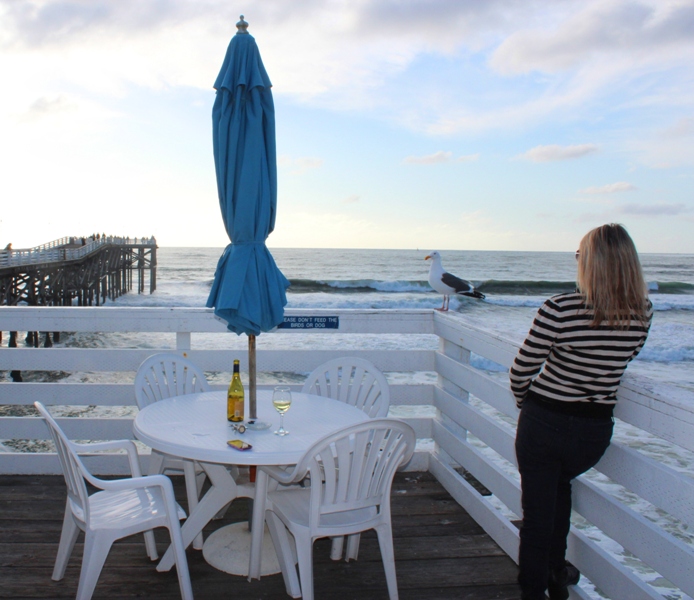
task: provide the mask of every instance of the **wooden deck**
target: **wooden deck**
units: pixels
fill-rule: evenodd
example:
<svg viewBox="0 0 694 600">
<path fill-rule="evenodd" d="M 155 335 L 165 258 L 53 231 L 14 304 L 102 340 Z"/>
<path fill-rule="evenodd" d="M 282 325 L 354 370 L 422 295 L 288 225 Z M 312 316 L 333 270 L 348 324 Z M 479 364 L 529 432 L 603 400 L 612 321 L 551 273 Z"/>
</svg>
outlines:
<svg viewBox="0 0 694 600">
<path fill-rule="evenodd" d="M 399 473 L 393 487 L 392 504 L 396 565 L 401 599 L 434 600 L 517 600 L 516 565 L 428 473 Z M 16 600 L 32 598 L 75 598 L 82 553 L 82 536 L 78 541 L 64 579 L 59 582 L 51 581 L 51 575 L 58 544 L 66 496 L 64 480 L 59 476 L 0 476 L 0 597 Z M 317 599 L 363 600 L 388 598 L 385 579 L 376 538 L 371 532 L 363 536 L 358 560 L 349 563 L 331 561 L 329 540 L 319 540 L 314 547 L 315 595 Z M 141 535 L 114 544 L 101 575 L 93 598 L 141 598 L 169 600 L 180 597 L 175 571 L 159 574 L 146 556 Z M 208 565 L 199 551 L 188 550 L 188 559 L 195 596 L 197 600 L 287 598 L 281 574 L 266 577 L 250 583 L 244 578 L 228 575 Z M 234 503 L 223 520 L 215 521 L 206 529 L 208 533 L 227 523 L 243 520 L 247 515 L 246 500 L 240 500 Z M 181 478 L 174 478 L 177 497 L 185 508 L 185 496 Z M 167 532 L 159 530 L 157 539 L 161 552 L 167 547 Z"/>
</svg>

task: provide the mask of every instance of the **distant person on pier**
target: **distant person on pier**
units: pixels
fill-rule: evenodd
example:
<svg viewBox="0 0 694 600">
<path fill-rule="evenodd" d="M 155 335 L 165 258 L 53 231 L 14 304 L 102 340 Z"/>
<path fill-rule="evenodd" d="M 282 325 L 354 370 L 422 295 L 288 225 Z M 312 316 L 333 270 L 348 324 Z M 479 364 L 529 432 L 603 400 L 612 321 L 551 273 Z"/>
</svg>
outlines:
<svg viewBox="0 0 694 600">
<path fill-rule="evenodd" d="M 6 251 L 9 253 L 13 252 L 12 251 L 12 243 L 8 243 L 4 249 Z"/>
<path fill-rule="evenodd" d="M 571 513 L 571 481 L 597 464 L 609 446 L 613 430 L 613 414 L 618 386 L 628 364 L 642 349 L 649 331 L 653 312 L 641 266 L 633 241 L 621 225 L 608 224 L 589 231 L 581 241 L 576 256 L 578 267 L 576 292 L 556 295 L 546 300 L 539 310 L 531 328 L 510 369 L 510 385 L 520 411 L 515 444 L 518 467 L 521 478 L 521 503 L 523 511 L 519 551 L 519 582 L 523 600 L 543 600 L 548 589 L 550 600 L 565 600 L 569 597 L 568 586 L 576 584 L 581 576 L 578 569 L 565 560 Z"/>
</svg>

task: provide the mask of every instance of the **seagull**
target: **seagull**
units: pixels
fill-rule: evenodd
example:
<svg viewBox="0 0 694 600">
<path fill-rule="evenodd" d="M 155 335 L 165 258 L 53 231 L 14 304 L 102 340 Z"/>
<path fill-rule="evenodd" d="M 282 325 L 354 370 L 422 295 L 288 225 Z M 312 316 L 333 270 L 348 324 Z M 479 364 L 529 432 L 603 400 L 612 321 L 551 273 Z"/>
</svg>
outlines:
<svg viewBox="0 0 694 600">
<path fill-rule="evenodd" d="M 473 285 L 468 281 L 459 278 L 445 271 L 442 266 L 439 251 L 432 251 L 424 260 L 432 260 L 430 268 L 428 281 L 432 288 L 443 295 L 443 300 L 442 307 L 435 310 L 448 311 L 448 308 L 451 294 L 458 294 L 481 299 L 485 299 L 485 295 L 475 289 Z"/>
</svg>

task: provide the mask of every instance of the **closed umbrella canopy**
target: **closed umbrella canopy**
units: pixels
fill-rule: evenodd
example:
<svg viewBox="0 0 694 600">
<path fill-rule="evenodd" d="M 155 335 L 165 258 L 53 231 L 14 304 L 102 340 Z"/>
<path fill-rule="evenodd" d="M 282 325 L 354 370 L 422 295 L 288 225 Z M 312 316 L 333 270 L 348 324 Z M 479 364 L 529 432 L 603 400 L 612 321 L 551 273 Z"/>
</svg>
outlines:
<svg viewBox="0 0 694 600">
<path fill-rule="evenodd" d="M 218 194 L 223 221 L 230 241 L 218 263 L 207 306 L 215 308 L 215 314 L 226 322 L 228 329 L 238 334 L 258 335 L 275 327 L 283 321 L 286 292 L 289 282 L 278 268 L 265 243 L 275 224 L 277 196 L 277 183 L 274 110 L 270 81 L 262 62 L 255 40 L 246 30 L 247 24 L 242 18 L 237 25 L 238 31 L 229 44 L 223 65 L 214 85 L 217 93 L 213 109 L 213 142 Z"/>
</svg>

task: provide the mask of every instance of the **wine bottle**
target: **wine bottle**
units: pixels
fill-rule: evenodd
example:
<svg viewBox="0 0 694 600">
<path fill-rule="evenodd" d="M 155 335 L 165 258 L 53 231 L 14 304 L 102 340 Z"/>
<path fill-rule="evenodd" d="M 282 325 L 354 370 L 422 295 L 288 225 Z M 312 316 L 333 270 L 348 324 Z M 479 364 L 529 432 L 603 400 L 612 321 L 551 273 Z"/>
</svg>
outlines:
<svg viewBox="0 0 694 600">
<path fill-rule="evenodd" d="M 228 421 L 236 422 L 240 422 L 244 420 L 244 389 L 240 378 L 239 367 L 239 360 L 233 360 L 233 376 L 228 390 L 227 399 L 227 417 Z"/>
</svg>

